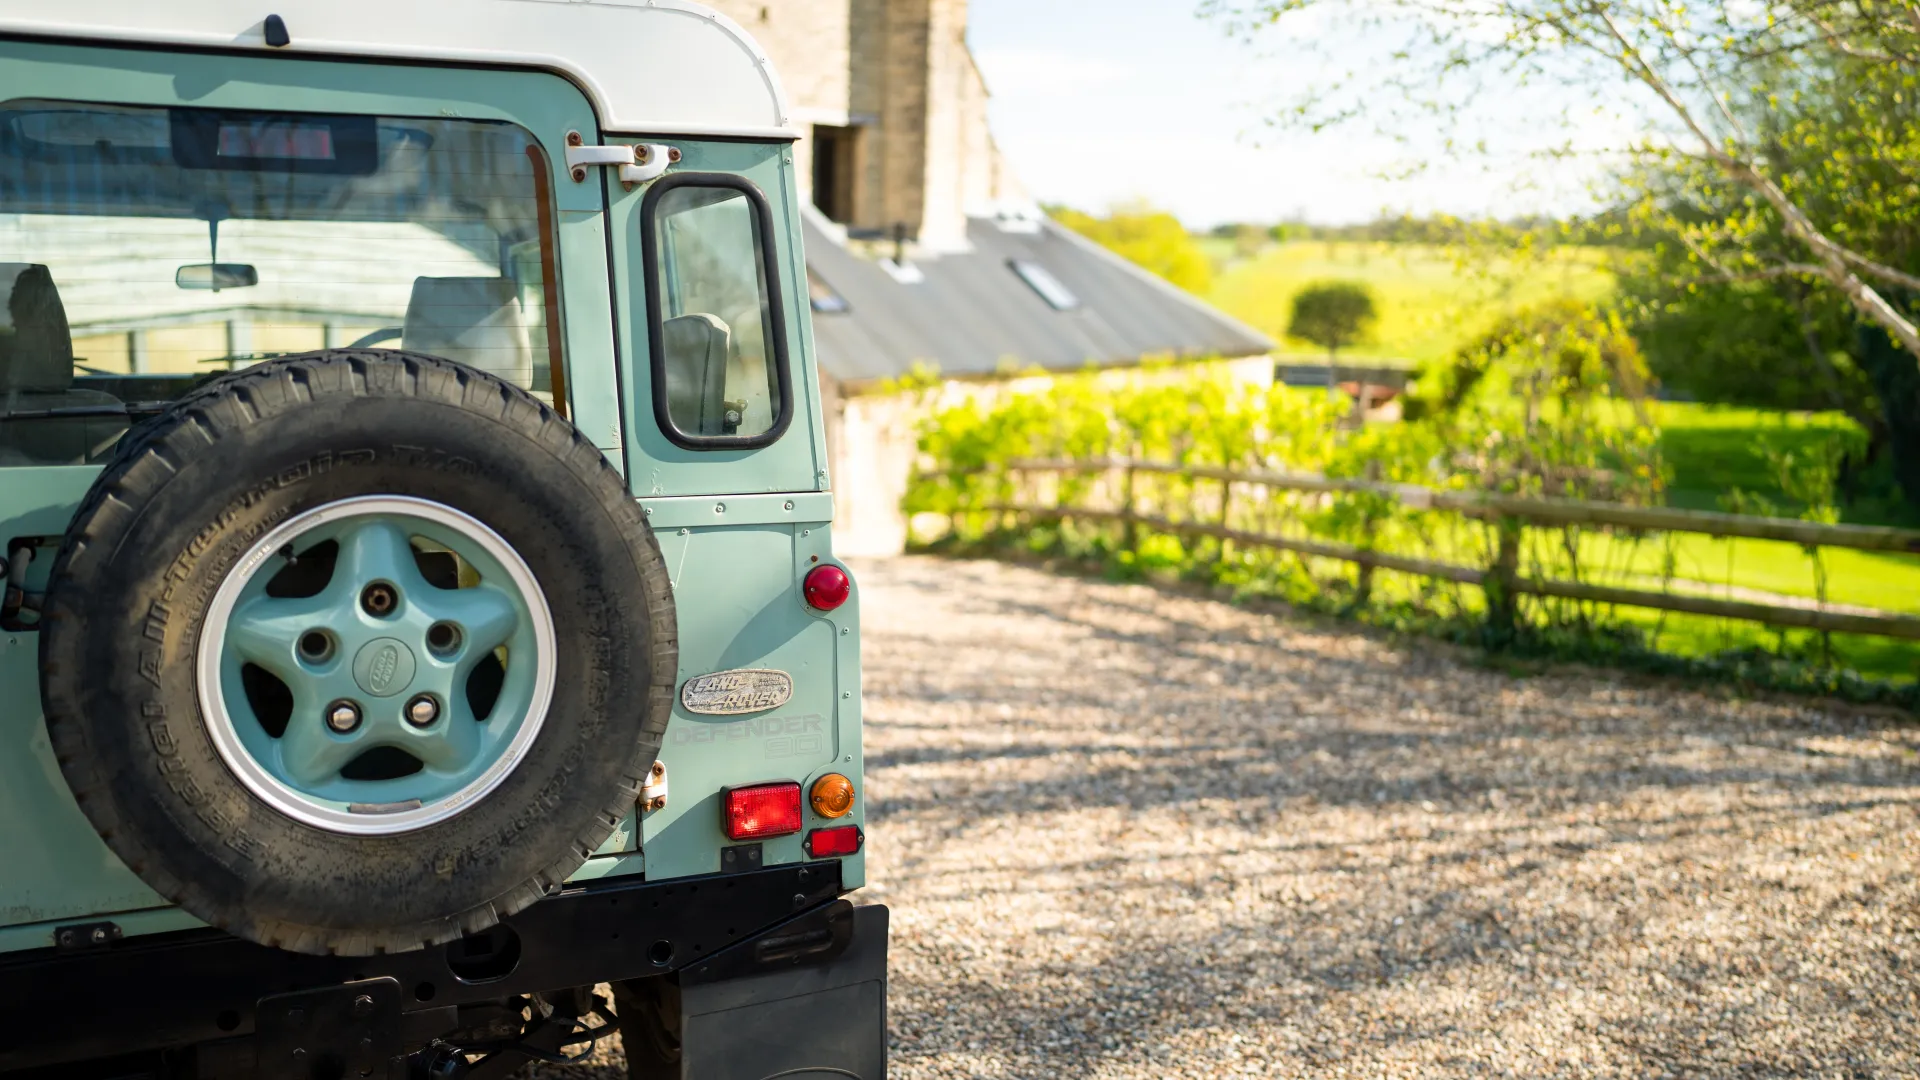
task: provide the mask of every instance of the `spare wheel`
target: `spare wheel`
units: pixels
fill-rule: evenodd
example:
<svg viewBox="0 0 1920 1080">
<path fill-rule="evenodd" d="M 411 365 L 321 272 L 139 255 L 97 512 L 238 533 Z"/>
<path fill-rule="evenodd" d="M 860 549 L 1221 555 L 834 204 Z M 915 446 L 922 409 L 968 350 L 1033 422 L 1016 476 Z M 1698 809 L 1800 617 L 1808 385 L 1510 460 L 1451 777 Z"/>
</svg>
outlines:
<svg viewBox="0 0 1920 1080">
<path fill-rule="evenodd" d="M 78 803 L 116 854 L 160 894 L 216 928 L 286 950 L 355 954 L 414 949 L 480 930 L 558 888 L 631 810 L 666 729 L 676 668 L 675 621 L 666 567 L 643 513 L 597 448 L 539 400 L 484 373 L 436 358 L 384 350 L 331 351 L 268 361 L 208 384 L 132 435 L 79 509 L 54 565 L 41 640 L 44 708 L 55 753 Z"/>
</svg>

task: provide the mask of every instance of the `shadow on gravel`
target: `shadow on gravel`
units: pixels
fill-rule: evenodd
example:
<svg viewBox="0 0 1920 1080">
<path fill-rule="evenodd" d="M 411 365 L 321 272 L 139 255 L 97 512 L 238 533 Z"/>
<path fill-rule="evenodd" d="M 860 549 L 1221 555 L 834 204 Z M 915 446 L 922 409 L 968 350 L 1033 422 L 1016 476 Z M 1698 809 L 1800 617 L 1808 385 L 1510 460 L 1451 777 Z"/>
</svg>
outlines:
<svg viewBox="0 0 1920 1080">
<path fill-rule="evenodd" d="M 868 567 L 862 580 L 898 614 L 870 616 L 869 747 L 877 872 L 896 911 L 895 1072 L 907 1077 L 990 1076 L 1568 1075 L 1894 1076 L 1920 1065 L 1897 1038 L 1914 1017 L 1916 731 L 1902 720 L 1815 702 L 1734 702 L 1647 680 L 1578 671 L 1516 679 L 1455 658 L 1449 649 L 1263 616 L 1183 594 L 990 564 L 907 560 Z"/>
<path fill-rule="evenodd" d="M 1462 660 L 1448 649 L 1279 619 L 1188 595 L 979 562 L 898 559 L 859 565 L 864 600 L 870 898 L 894 907 L 891 1012 L 895 1080 L 958 1077 L 1594 1076 L 1887 1077 L 1920 1074 L 1910 1035 L 1920 1017 L 1919 727 L 1892 716 L 1809 701 L 1740 702 L 1638 678 L 1572 670 L 1517 679 Z M 574 1068 L 547 1076 L 613 1076 Z"/>
</svg>

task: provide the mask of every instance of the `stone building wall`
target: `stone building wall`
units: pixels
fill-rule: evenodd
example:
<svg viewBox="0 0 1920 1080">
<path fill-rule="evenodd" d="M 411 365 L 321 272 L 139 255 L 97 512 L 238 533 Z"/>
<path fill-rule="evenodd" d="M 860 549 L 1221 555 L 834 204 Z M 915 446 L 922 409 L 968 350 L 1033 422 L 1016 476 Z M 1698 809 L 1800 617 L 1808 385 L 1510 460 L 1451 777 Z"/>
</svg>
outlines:
<svg viewBox="0 0 1920 1080">
<path fill-rule="evenodd" d="M 803 135 L 794 148 L 794 165 L 802 197 L 812 201 L 814 127 L 854 128 L 851 227 L 884 230 L 904 222 L 923 257 L 960 249 L 966 244 L 966 217 L 1023 195 L 990 137 L 987 121 L 988 90 L 966 43 L 967 0 L 706 0 L 752 33 L 775 66 L 790 101 L 792 123 Z M 948 383 L 935 396 L 862 393 L 825 378 L 822 386 L 835 512 L 835 545 L 840 554 L 884 554 L 901 550 L 908 529 L 899 503 L 916 453 L 915 429 L 930 407 L 981 388 Z"/>
<path fill-rule="evenodd" d="M 816 124 L 847 125 L 852 114 L 854 64 L 852 60 L 854 3 L 806 0 L 707 0 L 710 6 L 738 22 L 760 44 L 778 74 L 792 111 L 789 121 L 803 133 Z M 811 198 L 812 160 L 810 140 L 802 138 L 794 147 L 796 177 L 804 197 Z"/>
<path fill-rule="evenodd" d="M 961 99 L 962 71 L 971 65 L 964 40 L 966 0 L 927 0 L 927 37 L 922 77 L 927 85 L 927 103 L 922 129 L 919 181 L 923 192 L 918 236 L 923 244 L 936 249 L 950 248 L 964 242 L 964 222 L 959 171 L 959 149 L 966 123 L 966 110 Z"/>
<path fill-rule="evenodd" d="M 775 66 L 790 102 L 798 108 L 840 116 L 826 121 L 844 123 L 851 103 L 851 29 L 852 9 L 848 1 L 818 2 L 811 0 L 777 0 L 756 3 L 751 0 L 708 0 L 711 6 L 735 20 L 753 36 Z M 800 114 L 795 120 L 812 123 L 813 119 Z"/>
<path fill-rule="evenodd" d="M 881 71 L 882 91 L 878 128 L 873 134 L 874 194 L 872 205 L 877 217 L 857 224 L 888 229 L 896 223 L 905 223 L 910 231 L 918 232 L 925 206 L 926 136 L 931 90 L 927 66 L 933 28 L 930 0 L 888 0 L 883 9 L 882 55 L 874 59 Z"/>
<path fill-rule="evenodd" d="M 879 121 L 889 92 L 888 73 L 885 61 L 890 10 L 899 0 L 850 0 L 850 100 L 852 120 L 865 125 L 865 134 L 857 147 L 855 209 L 853 225 L 876 229 L 890 221 L 881 164 L 885 139 Z"/>
<path fill-rule="evenodd" d="M 966 44 L 967 0 L 712 0 L 714 6 L 743 25 L 760 43 L 775 66 L 792 105 L 794 125 L 804 134 L 795 147 L 795 170 L 804 197 L 812 198 L 813 148 L 809 135 L 815 125 L 858 128 L 852 164 L 856 180 L 850 226 L 886 230 L 901 222 L 927 251 L 949 250 L 965 244 L 965 215 L 1019 194 L 986 129 L 987 88 Z"/>
</svg>

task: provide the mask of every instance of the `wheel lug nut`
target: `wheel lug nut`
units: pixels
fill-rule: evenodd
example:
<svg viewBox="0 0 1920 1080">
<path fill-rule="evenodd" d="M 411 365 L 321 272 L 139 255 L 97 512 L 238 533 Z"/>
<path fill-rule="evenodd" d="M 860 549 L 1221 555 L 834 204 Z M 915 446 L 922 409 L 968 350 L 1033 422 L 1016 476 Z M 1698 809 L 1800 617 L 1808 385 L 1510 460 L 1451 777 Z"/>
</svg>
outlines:
<svg viewBox="0 0 1920 1080">
<path fill-rule="evenodd" d="M 398 603 L 397 591 L 391 586 L 383 582 L 376 582 L 367 586 L 362 592 L 361 601 L 363 608 L 367 613 L 376 617 L 385 617 L 394 611 Z"/>
<path fill-rule="evenodd" d="M 406 710 L 406 719 L 415 726 L 424 727 L 433 723 L 439 715 L 439 707 L 435 699 L 427 695 L 420 695 L 409 701 Z"/>
<path fill-rule="evenodd" d="M 300 637 L 297 648 L 302 658 L 312 663 L 321 663 L 330 658 L 333 651 L 333 641 L 325 632 L 318 630 L 309 630 Z"/>
<path fill-rule="evenodd" d="M 448 622 L 438 622 L 429 627 L 426 636 L 426 642 L 429 652 L 444 657 L 451 655 L 458 650 L 461 640 L 460 630 L 455 624 Z"/>
<path fill-rule="evenodd" d="M 328 727 L 336 733 L 344 734 L 352 732 L 361 724 L 361 714 L 357 706 L 350 702 L 339 702 L 330 707 L 326 719 Z"/>
</svg>

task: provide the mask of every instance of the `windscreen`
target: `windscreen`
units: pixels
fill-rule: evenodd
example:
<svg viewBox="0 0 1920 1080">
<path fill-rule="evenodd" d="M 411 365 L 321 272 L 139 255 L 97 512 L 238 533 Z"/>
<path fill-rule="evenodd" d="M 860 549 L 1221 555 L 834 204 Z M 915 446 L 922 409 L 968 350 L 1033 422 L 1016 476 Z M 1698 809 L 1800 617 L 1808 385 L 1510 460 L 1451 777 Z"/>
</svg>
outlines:
<svg viewBox="0 0 1920 1080">
<path fill-rule="evenodd" d="M 560 338 L 546 162 L 531 134 L 509 122 L 138 107 L 54 101 L 15 101 L 0 107 L 0 421 L 0 466 L 100 461 L 127 425 L 205 378 L 275 356 L 330 347 L 405 347 L 486 370 L 554 402 Z"/>
</svg>

